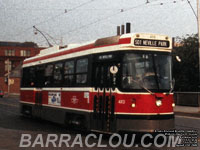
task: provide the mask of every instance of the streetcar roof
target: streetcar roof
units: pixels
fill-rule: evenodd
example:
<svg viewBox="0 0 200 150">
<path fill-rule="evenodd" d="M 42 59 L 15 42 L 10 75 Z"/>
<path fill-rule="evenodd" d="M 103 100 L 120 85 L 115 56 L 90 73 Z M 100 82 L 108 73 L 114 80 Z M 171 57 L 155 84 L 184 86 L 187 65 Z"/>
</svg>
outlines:
<svg viewBox="0 0 200 150">
<path fill-rule="evenodd" d="M 103 38 L 88 42 L 80 44 L 70 44 L 65 47 L 61 47 L 57 45 L 46 49 L 41 50 L 39 54 L 33 57 L 28 58 L 24 60 L 23 67 L 27 66 L 27 64 L 31 65 L 30 63 L 34 63 L 32 65 L 40 63 L 41 63 L 41 60 L 50 59 L 56 57 L 60 57 L 64 55 L 73 54 L 80 52 L 83 54 L 81 55 L 86 55 L 85 51 L 92 50 L 88 53 L 93 53 L 108 52 L 109 50 L 107 51 L 103 50 L 103 49 L 110 49 L 112 52 L 113 50 L 112 48 L 116 49 L 117 47 L 117 50 L 121 48 L 123 49 L 126 48 L 134 48 L 133 41 L 133 40 L 137 38 L 141 39 L 164 40 L 168 40 L 170 44 L 168 48 L 165 49 L 169 51 L 172 49 L 171 38 L 170 38 L 166 35 L 155 34 L 151 33 L 130 33 L 128 34 L 124 34 L 119 36 L 115 36 Z M 100 47 L 102 50 L 100 51 L 97 50 L 99 50 Z M 145 47 L 148 49 L 151 47 Z M 95 51 L 93 50 L 95 49 L 98 51 Z M 63 58 L 60 59 L 64 59 L 64 56 Z M 46 61 L 42 62 L 45 63 Z M 135 46 L 135 47 L 139 48 L 136 46 Z M 160 49 L 159 47 L 158 50 Z"/>
</svg>

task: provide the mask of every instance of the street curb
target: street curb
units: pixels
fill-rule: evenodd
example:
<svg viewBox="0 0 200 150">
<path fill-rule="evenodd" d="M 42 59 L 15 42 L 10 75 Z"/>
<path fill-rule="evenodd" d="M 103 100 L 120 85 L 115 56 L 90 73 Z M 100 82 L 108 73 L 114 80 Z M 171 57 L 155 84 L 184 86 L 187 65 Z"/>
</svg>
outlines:
<svg viewBox="0 0 200 150">
<path fill-rule="evenodd" d="M 13 95 L 15 94 L 11 95 L 12 94 L 8 95 L 6 94 L 2 97 L 7 98 L 20 98 L 20 95 Z"/>
<path fill-rule="evenodd" d="M 198 113 L 199 112 L 195 113 L 185 112 L 176 111 L 175 114 L 175 115 L 182 116 L 195 117 L 200 118 L 200 112 Z"/>
</svg>

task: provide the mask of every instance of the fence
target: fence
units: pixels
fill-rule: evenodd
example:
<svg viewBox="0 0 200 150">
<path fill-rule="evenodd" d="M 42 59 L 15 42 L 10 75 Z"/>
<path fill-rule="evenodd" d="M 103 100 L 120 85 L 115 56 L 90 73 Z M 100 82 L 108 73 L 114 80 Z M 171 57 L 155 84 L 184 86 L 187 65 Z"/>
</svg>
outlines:
<svg viewBox="0 0 200 150">
<path fill-rule="evenodd" d="M 185 106 L 199 107 L 200 105 L 200 92 L 174 92 L 174 100 L 176 105 Z"/>
</svg>

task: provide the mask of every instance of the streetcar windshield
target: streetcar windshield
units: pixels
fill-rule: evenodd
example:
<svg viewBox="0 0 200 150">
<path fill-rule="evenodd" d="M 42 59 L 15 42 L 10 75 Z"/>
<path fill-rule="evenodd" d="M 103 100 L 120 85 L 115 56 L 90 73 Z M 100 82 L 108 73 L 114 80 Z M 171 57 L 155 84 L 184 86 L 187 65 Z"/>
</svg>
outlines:
<svg viewBox="0 0 200 150">
<path fill-rule="evenodd" d="M 158 54 L 152 53 L 126 53 L 123 58 L 122 79 L 122 88 L 127 90 L 138 89 L 138 90 L 146 88 L 150 90 L 164 90 L 169 91 L 171 86 L 171 57 L 169 54 L 165 54 L 159 53 Z"/>
</svg>

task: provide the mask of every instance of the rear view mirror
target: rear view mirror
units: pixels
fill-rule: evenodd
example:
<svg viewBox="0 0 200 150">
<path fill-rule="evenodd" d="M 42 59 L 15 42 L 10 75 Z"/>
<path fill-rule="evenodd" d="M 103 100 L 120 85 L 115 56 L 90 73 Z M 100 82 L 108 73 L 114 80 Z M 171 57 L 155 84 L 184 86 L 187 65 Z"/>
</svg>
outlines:
<svg viewBox="0 0 200 150">
<path fill-rule="evenodd" d="M 176 56 L 176 60 L 179 62 L 181 62 L 181 60 L 179 56 Z"/>
</svg>

